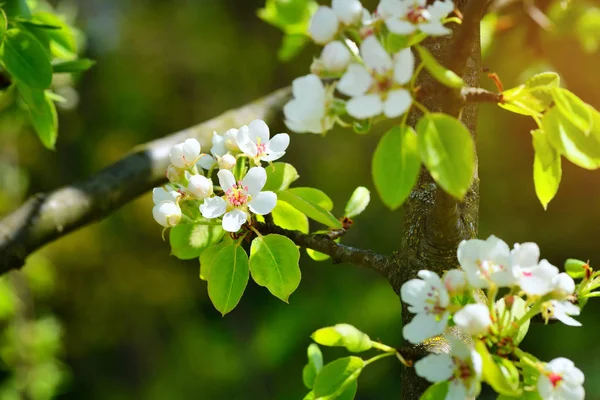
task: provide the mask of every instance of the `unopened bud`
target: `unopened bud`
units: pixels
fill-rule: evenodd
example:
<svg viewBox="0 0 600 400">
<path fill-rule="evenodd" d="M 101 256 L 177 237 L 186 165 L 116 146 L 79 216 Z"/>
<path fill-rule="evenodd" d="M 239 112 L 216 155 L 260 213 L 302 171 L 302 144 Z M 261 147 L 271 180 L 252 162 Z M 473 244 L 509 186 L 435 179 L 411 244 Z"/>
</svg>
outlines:
<svg viewBox="0 0 600 400">
<path fill-rule="evenodd" d="M 156 222 L 165 227 L 172 227 L 178 224 L 182 216 L 181 208 L 175 203 L 170 201 L 164 201 L 154 206 L 153 211 L 153 216 Z"/>
<path fill-rule="evenodd" d="M 187 168 L 195 163 L 200 154 L 201 148 L 200 143 L 196 139 L 190 138 L 184 142 L 173 146 L 170 152 L 170 160 L 173 165 L 179 168 Z"/>
<path fill-rule="evenodd" d="M 160 203 L 164 201 L 176 202 L 179 197 L 181 197 L 181 193 L 175 190 L 168 189 L 168 190 L 163 187 L 153 188 L 153 201 L 155 205 Z"/>
<path fill-rule="evenodd" d="M 230 154 L 226 154 L 221 157 L 219 157 L 218 162 L 219 167 L 220 169 L 224 169 L 231 170 L 236 164 L 236 158 Z"/>
<path fill-rule="evenodd" d="M 363 11 L 363 7 L 360 1 L 356 0 L 332 0 L 332 8 L 336 15 L 338 19 L 347 25 L 352 25 L 357 23 L 362 20 Z"/>
<path fill-rule="evenodd" d="M 169 166 L 166 171 L 166 176 L 169 181 L 173 183 L 177 183 L 177 182 L 181 181 L 184 175 L 184 170 L 175 166 L 176 165 L 169 165 Z"/>
<path fill-rule="evenodd" d="M 309 28 L 309 32 L 314 41 L 318 44 L 325 44 L 333 40 L 338 30 L 339 24 L 338 19 L 334 11 L 330 8 L 325 6 L 321 6 L 312 17 Z"/>
<path fill-rule="evenodd" d="M 196 198 L 202 199 L 208 197 L 212 194 L 213 190 L 213 184 L 211 180 L 201 175 L 193 175 L 189 177 L 189 182 L 187 188 L 189 193 Z"/>
<path fill-rule="evenodd" d="M 323 69 L 329 72 L 338 73 L 345 71 L 351 60 L 351 54 L 348 48 L 340 41 L 334 41 L 327 44 L 323 49 L 320 60 Z"/>
</svg>

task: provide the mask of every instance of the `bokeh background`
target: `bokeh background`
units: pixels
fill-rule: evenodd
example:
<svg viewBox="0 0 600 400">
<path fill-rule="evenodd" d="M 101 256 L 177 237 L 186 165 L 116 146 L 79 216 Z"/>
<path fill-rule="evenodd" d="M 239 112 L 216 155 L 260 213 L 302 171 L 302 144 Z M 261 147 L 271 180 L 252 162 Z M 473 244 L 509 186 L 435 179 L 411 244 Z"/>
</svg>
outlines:
<svg viewBox="0 0 600 400">
<path fill-rule="evenodd" d="M 152 198 L 146 194 L 106 219 L 51 244 L 32 257 L 25 269 L 35 298 L 27 307 L 29 314 L 44 318 L 44 327 L 28 333 L 42 342 L 38 352 L 51 358 L 54 367 L 39 376 L 40 394 L 55 380 L 62 380 L 56 397 L 63 400 L 84 399 L 301 399 L 306 392 L 300 379 L 310 335 L 316 328 L 342 322 L 350 323 L 389 345 L 401 344 L 400 302 L 387 283 L 373 272 L 345 264 L 317 263 L 302 254 L 302 283 L 286 305 L 251 282 L 239 306 L 223 319 L 207 297 L 206 283 L 198 279 L 198 262 L 183 262 L 169 255 L 169 247 L 151 216 Z M 86 55 L 98 62 L 78 83 L 79 107 L 60 113 L 60 131 L 56 153 L 45 150 L 31 131 L 6 130 L 0 133 L 0 216 L 15 208 L 28 195 L 77 181 L 126 155 L 131 147 L 200 122 L 290 83 L 293 78 L 306 74 L 317 48 L 311 44 L 291 63 L 279 63 L 276 55 L 282 33 L 256 18 L 256 10 L 265 3 L 261 0 L 88 0 L 77 3 L 79 26 L 88 38 Z M 481 186 L 480 236 L 484 238 L 493 233 L 509 243 L 531 241 L 539 243 L 543 257 L 560 266 L 569 256 L 591 261 L 592 267 L 600 268 L 600 172 L 584 171 L 563 160 L 563 184 L 545 212 L 535 197 L 532 178 L 531 120 L 504 111 L 492 105 L 481 105 L 478 140 Z M 343 242 L 389 254 L 398 246 L 402 230 L 402 211 L 389 212 L 376 196 L 370 174 L 370 160 L 381 130 L 362 136 L 341 128 L 326 135 L 294 135 L 285 161 L 295 165 L 301 176 L 297 184 L 318 187 L 333 197 L 338 215 L 355 187 L 363 184 L 373 191 L 372 201 Z M 600 108 L 599 53 L 585 52 L 581 42 L 567 32 L 531 34 L 530 24 L 522 24 L 495 37 L 484 62 L 509 88 L 544 67 L 560 73 L 566 86 L 596 108 Z M 560 324 L 532 327 L 523 347 L 546 361 L 561 355 L 570 358 L 586 373 L 588 398 L 600 399 L 600 344 L 600 302 L 591 300 L 580 319 L 584 328 L 571 328 Z M 399 399 L 401 366 L 390 358 L 367 369 L 359 381 L 358 399 Z M 2 323 L 3 357 L 8 343 L 27 339 Z M 3 278 L 17 287 L 28 287 L 20 276 Z M 330 360 L 344 353 L 325 348 L 325 358 Z M 494 86 L 483 73 L 482 81 L 488 89 Z M 12 380 L 9 370 L 0 377 Z"/>
</svg>

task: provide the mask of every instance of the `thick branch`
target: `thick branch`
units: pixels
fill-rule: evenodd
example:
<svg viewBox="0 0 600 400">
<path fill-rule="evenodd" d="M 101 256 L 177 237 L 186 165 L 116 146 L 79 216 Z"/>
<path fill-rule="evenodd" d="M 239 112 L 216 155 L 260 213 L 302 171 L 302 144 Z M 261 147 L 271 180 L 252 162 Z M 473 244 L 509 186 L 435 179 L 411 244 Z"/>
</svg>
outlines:
<svg viewBox="0 0 600 400">
<path fill-rule="evenodd" d="M 57 189 L 49 193 L 38 194 L 32 197 L 18 209 L 0 221 L 0 274 L 22 266 L 27 256 L 44 245 L 84 225 L 105 217 L 123 205 L 166 181 L 165 171 L 169 163 L 169 151 L 172 146 L 190 137 L 196 137 L 202 142 L 212 135 L 212 131 L 222 131 L 245 124 L 256 118 L 264 119 L 268 123 L 274 121 L 284 103 L 290 98 L 290 88 L 284 88 L 240 108 L 228 111 L 215 118 L 195 126 L 140 146 L 132 153 L 114 164 L 105 168 L 82 182 Z"/>
<path fill-rule="evenodd" d="M 315 250 L 330 256 L 334 263 L 338 263 L 345 262 L 375 270 L 385 277 L 389 279 L 391 271 L 396 268 L 394 258 L 382 255 L 369 250 L 360 249 L 336 243 L 327 234 L 305 234 L 299 231 L 285 229 L 273 224 L 263 223 L 258 222 L 255 226 L 261 233 L 266 234 L 273 233 L 282 235 L 287 237 L 299 246 Z"/>
</svg>

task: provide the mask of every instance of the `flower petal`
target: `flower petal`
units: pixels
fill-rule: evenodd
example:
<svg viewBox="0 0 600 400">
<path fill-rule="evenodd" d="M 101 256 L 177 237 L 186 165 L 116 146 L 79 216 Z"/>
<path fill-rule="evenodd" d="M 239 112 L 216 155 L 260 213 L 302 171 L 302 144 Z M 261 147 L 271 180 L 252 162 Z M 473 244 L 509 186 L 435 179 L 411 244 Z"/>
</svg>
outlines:
<svg viewBox="0 0 600 400">
<path fill-rule="evenodd" d="M 417 375 L 431 382 L 439 382 L 447 380 L 453 375 L 454 369 L 454 364 L 450 355 L 446 354 L 430 354 L 425 357 L 417 361 L 414 365 L 415 371 Z"/>
<path fill-rule="evenodd" d="M 249 129 L 240 129 L 237 133 L 236 142 L 237 140 L 237 145 L 242 152 L 254 158 L 257 154 L 257 145 L 255 141 L 250 135 Z"/>
<path fill-rule="evenodd" d="M 368 95 L 359 96 L 351 98 L 346 104 L 346 109 L 349 114 L 354 117 L 358 119 L 363 119 L 373 117 L 381 114 L 383 109 L 383 105 L 380 96 L 377 94 L 370 94 Z"/>
<path fill-rule="evenodd" d="M 412 103 L 412 97 L 408 91 L 404 89 L 397 89 L 389 92 L 386 99 L 383 104 L 383 111 L 385 115 L 389 118 L 394 118 L 403 115 L 411 107 Z"/>
<path fill-rule="evenodd" d="M 373 79 L 370 73 L 365 68 L 365 67 L 359 64 L 354 63 L 349 65 L 347 70 L 340 80 L 337 85 L 337 90 L 346 95 L 353 97 L 363 95 L 373 83 Z"/>
<path fill-rule="evenodd" d="M 413 75 L 414 71 L 415 59 L 413 54 L 410 48 L 406 48 L 397 53 L 394 57 L 394 78 L 398 84 L 404 84 L 408 83 L 411 79 Z"/>
<path fill-rule="evenodd" d="M 319 98 L 324 99 L 325 97 L 325 89 L 323 84 L 319 77 L 313 74 L 308 75 L 304 76 L 294 79 L 292 83 L 292 91 L 295 98 L 308 99 L 314 100 Z"/>
<path fill-rule="evenodd" d="M 439 320 L 435 316 L 423 313 L 417 313 L 411 322 L 403 327 L 403 335 L 405 339 L 414 344 L 418 344 L 431 337 L 439 335 L 443 332 L 447 325 L 447 314 L 446 312 Z"/>
<path fill-rule="evenodd" d="M 200 211 L 203 217 L 209 219 L 215 218 L 219 217 L 225 213 L 227 205 L 226 201 L 220 197 L 214 197 L 210 198 L 206 198 L 200 206 Z"/>
<path fill-rule="evenodd" d="M 268 142 L 270 137 L 270 133 L 268 125 L 262 120 L 258 119 L 252 121 L 248 126 L 250 139 L 256 143 L 264 143 Z"/>
<path fill-rule="evenodd" d="M 248 204 L 249 209 L 255 214 L 264 215 L 270 213 L 276 205 L 277 201 L 277 196 L 274 192 L 270 191 L 264 191 L 266 192 L 261 192 L 256 195 L 252 199 Z"/>
<path fill-rule="evenodd" d="M 217 174 L 222 191 L 226 191 L 235 186 L 236 186 L 236 181 L 234 176 L 232 172 L 228 170 L 222 169 Z"/>
<path fill-rule="evenodd" d="M 412 33 L 416 31 L 416 26 L 411 23 L 407 21 L 394 18 L 388 18 L 385 22 L 387 27 L 390 32 L 400 35 L 407 35 Z"/>
<path fill-rule="evenodd" d="M 203 157 L 202 155 L 196 164 L 202 168 L 206 170 L 209 170 L 215 162 L 214 158 L 211 156 L 207 154 L 203 155 Z"/>
<path fill-rule="evenodd" d="M 230 232 L 237 232 L 241 227 L 248 219 L 248 215 L 243 210 L 235 209 L 229 212 L 228 212 L 223 216 L 222 225 L 224 230 Z"/>
<path fill-rule="evenodd" d="M 437 21 L 428 22 L 419 24 L 419 28 L 421 32 L 425 33 L 432 36 L 441 36 L 450 34 L 452 31 L 448 28 L 444 26 L 441 22 Z"/>
<path fill-rule="evenodd" d="M 324 6 L 320 6 L 312 17 L 309 26 L 309 33 L 313 39 L 318 44 L 325 44 L 333 40 L 337 32 L 339 26 L 339 22 L 335 13 L 331 8 Z"/>
<path fill-rule="evenodd" d="M 274 136 L 269 142 L 268 147 L 269 150 L 275 152 L 285 152 L 289 145 L 290 141 L 290 136 L 286 133 L 279 133 Z"/>
<path fill-rule="evenodd" d="M 242 184 L 243 186 L 248 188 L 247 191 L 249 195 L 254 196 L 258 194 L 262 189 L 266 183 L 267 177 L 265 169 L 261 167 L 254 167 L 249 170 L 244 178 L 243 177 Z"/>
<path fill-rule="evenodd" d="M 370 35 L 362 43 L 360 47 L 360 53 L 366 65 L 372 70 L 382 73 L 391 70 L 393 65 L 392 60 L 388 52 L 383 47 L 375 35 Z"/>
</svg>

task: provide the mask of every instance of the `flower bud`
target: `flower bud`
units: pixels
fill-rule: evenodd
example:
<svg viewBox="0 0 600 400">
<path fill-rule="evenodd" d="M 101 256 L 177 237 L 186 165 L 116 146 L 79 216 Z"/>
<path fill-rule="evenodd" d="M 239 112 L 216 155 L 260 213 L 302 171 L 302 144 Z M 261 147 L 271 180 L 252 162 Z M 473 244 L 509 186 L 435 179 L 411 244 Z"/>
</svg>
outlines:
<svg viewBox="0 0 600 400">
<path fill-rule="evenodd" d="M 175 190 L 167 190 L 163 187 L 153 188 L 153 201 L 155 205 L 156 205 L 164 201 L 176 202 L 179 197 L 181 197 L 181 193 L 180 193 Z"/>
<path fill-rule="evenodd" d="M 460 310 L 454 315 L 454 323 L 466 333 L 472 336 L 476 336 L 487 332 L 492 322 L 488 308 L 482 304 L 468 304 Z"/>
<path fill-rule="evenodd" d="M 553 290 L 552 292 L 553 298 L 560 300 L 566 299 L 568 296 L 572 295 L 575 290 L 575 283 L 573 279 L 566 273 L 560 273 L 552 279 Z"/>
<path fill-rule="evenodd" d="M 329 43 L 323 48 L 320 59 L 321 64 L 324 70 L 329 72 L 338 73 L 344 72 L 350 63 L 351 61 L 351 54 L 347 47 L 341 41 L 334 41 Z"/>
<path fill-rule="evenodd" d="M 184 171 L 174 165 L 169 165 L 169 166 L 166 171 L 166 176 L 169 181 L 173 183 L 174 183 L 180 182 L 184 175 Z"/>
<path fill-rule="evenodd" d="M 444 284 L 446 288 L 449 292 L 455 293 L 464 291 L 467 285 L 466 276 L 464 271 L 457 269 L 453 269 L 446 272 L 443 279 Z"/>
<path fill-rule="evenodd" d="M 335 13 L 331 8 L 321 5 L 311 19 L 309 28 L 309 32 L 314 41 L 318 44 L 325 44 L 333 40 L 337 33 L 339 24 L 338 19 Z"/>
<path fill-rule="evenodd" d="M 230 154 L 226 154 L 221 157 L 219 157 L 218 161 L 218 165 L 220 169 L 224 169 L 231 170 L 236 164 L 236 158 Z"/>
<path fill-rule="evenodd" d="M 338 19 L 347 25 L 352 25 L 361 21 L 363 13 L 363 7 L 360 1 L 356 0 L 332 0 L 332 8 L 336 15 Z"/>
<path fill-rule="evenodd" d="M 153 211 L 153 216 L 156 222 L 165 227 L 172 227 L 178 224 L 182 216 L 181 208 L 175 203 L 170 201 L 164 201 L 154 206 Z"/>
<path fill-rule="evenodd" d="M 173 146 L 170 152 L 170 158 L 171 162 L 175 167 L 180 168 L 187 168 L 195 163 L 200 154 L 201 148 L 200 143 L 196 139 L 190 138 L 184 142 Z"/>
<path fill-rule="evenodd" d="M 211 180 L 201 175 L 193 175 L 189 177 L 189 182 L 187 187 L 187 191 L 196 198 L 202 199 L 207 197 L 211 195 L 213 191 L 213 184 Z"/>
</svg>

